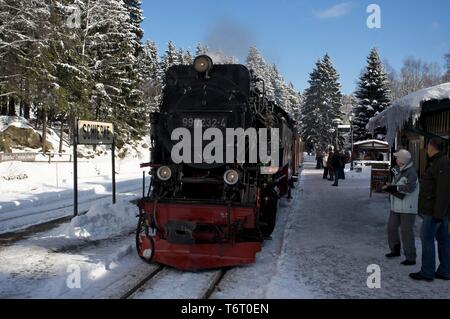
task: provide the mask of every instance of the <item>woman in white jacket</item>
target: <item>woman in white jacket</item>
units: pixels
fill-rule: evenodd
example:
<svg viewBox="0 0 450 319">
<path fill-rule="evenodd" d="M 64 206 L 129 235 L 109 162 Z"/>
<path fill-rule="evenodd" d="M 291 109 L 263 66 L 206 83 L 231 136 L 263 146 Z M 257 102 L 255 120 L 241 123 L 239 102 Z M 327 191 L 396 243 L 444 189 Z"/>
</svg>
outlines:
<svg viewBox="0 0 450 319">
<path fill-rule="evenodd" d="M 388 241 L 391 252 L 385 256 L 389 258 L 398 257 L 401 255 L 401 244 L 403 244 L 403 249 L 406 259 L 402 264 L 408 266 L 416 264 L 416 253 L 414 229 L 415 221 L 418 211 L 419 182 L 416 170 L 411 160 L 411 154 L 406 150 L 401 150 L 394 154 L 397 164 L 400 168 L 399 172 L 395 175 L 392 186 L 396 187 L 396 190 L 401 196 L 390 195 L 391 209 L 388 225 Z M 399 227 L 401 231 L 401 240 L 400 242 Z"/>
</svg>

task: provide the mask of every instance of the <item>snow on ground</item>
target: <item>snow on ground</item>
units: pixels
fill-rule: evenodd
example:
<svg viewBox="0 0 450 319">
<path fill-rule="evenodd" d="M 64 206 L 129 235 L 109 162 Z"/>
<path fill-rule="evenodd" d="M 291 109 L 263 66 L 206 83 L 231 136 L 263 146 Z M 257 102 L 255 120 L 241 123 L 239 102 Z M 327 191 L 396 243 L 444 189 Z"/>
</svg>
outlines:
<svg viewBox="0 0 450 319">
<path fill-rule="evenodd" d="M 138 281 L 142 280 L 154 266 L 147 265 L 140 260 L 135 252 L 134 237 L 132 233 L 136 224 L 137 207 L 128 203 L 137 196 L 129 196 L 120 195 L 117 205 L 94 205 L 86 219 L 76 217 L 69 223 L 60 226 L 55 229 L 38 234 L 9 246 L 1 246 L 0 251 L 0 298 L 118 298 L 129 290 Z M 78 270 L 80 274 L 80 288 L 68 288 L 67 281 L 72 282 L 70 275 Z M 112 223 L 122 221 L 107 230 L 108 220 Z M 77 231 L 80 226 L 85 230 L 80 232 L 81 236 L 77 236 Z M 89 237 L 84 236 L 87 231 L 91 232 Z M 75 229 L 75 236 L 67 236 L 72 234 Z M 107 237 L 105 240 L 94 240 Z"/>
<path fill-rule="evenodd" d="M 10 247 L 2 249 L 0 255 L 0 298 L 118 298 L 128 291 L 137 282 L 145 278 L 152 266 L 144 264 L 138 257 L 132 244 L 135 235 L 131 235 L 112 239 L 78 250 L 66 251 L 63 245 L 60 249 L 61 242 L 51 238 L 43 238 L 28 240 Z M 80 275 L 80 286 L 67 286 L 68 281 L 74 283 L 70 275 L 75 274 L 78 270 Z"/>
<path fill-rule="evenodd" d="M 341 181 L 339 188 L 332 187 L 330 182 L 322 179 L 322 171 L 313 169 L 313 163 L 307 163 L 292 208 L 284 211 L 286 222 L 277 225 L 282 227 L 283 241 L 279 254 L 274 254 L 271 261 L 264 257 L 248 269 L 234 269 L 220 285 L 222 292 L 216 293 L 215 297 L 226 298 L 230 297 L 261 298 L 261 290 L 267 298 L 427 298 L 450 298 L 449 282 L 437 280 L 431 283 L 415 282 L 408 277 L 408 273 L 420 270 L 420 258 L 417 266 L 407 267 L 400 265 L 401 259 L 388 260 L 383 256 L 388 252 L 386 227 L 389 210 L 389 203 L 386 194 L 374 194 L 374 198 L 369 198 L 369 180 L 367 172 L 359 176 L 352 172 L 345 181 Z M 367 267 L 375 263 L 381 267 L 381 289 L 369 289 L 366 284 L 368 276 Z M 273 268 L 270 281 L 266 279 L 267 275 L 264 271 L 262 263 L 270 263 Z M 420 256 L 421 248 L 418 234 L 416 244 Z M 263 249 L 261 257 L 266 253 Z"/>
<path fill-rule="evenodd" d="M 71 215 L 73 199 L 73 163 L 47 162 L 34 162 L 30 163 L 14 162 L 2 162 L 0 166 L 0 233 L 15 230 L 44 221 Z M 110 155 L 106 154 L 89 160 L 80 160 L 78 174 L 80 212 L 89 208 L 85 203 L 101 198 L 107 198 L 112 189 L 111 177 L 112 175 Z M 146 158 L 126 158 L 122 160 L 116 159 L 116 181 L 118 193 L 125 193 L 142 189 L 142 170 L 139 165 L 146 161 Z M 147 173 L 146 184 L 150 181 Z"/>
<path fill-rule="evenodd" d="M 403 258 L 388 260 L 384 256 L 388 251 L 386 229 L 389 207 L 387 195 L 378 193 L 369 198 L 369 183 L 370 169 L 364 168 L 361 173 L 347 170 L 347 179 L 337 188 L 331 186 L 331 182 L 322 179 L 322 171 L 314 169 L 314 161 L 306 164 L 292 201 L 283 200 L 280 205 L 277 225 L 272 239 L 265 242 L 255 264 L 231 269 L 226 274 L 213 294 L 212 298 L 248 298 L 253 299 L 276 298 L 450 298 L 449 282 L 436 280 L 430 283 L 416 282 L 409 278 L 408 274 L 419 269 L 420 265 L 409 267 L 399 265 Z M 157 265 L 149 265 L 138 259 L 134 245 L 134 235 L 126 233 L 131 225 L 131 206 L 125 203 L 134 197 L 122 195 L 116 208 L 105 205 L 95 205 L 85 220 L 79 219 L 11 245 L 0 247 L 0 298 L 118 298 L 156 269 Z M 186 272 L 166 268 L 134 294 L 132 298 L 200 298 L 217 275 L 218 271 Z M 381 289 L 369 289 L 366 284 L 368 276 L 367 267 L 373 263 L 381 267 Z M 123 229 L 117 229 L 109 234 L 102 227 L 108 219 L 115 220 L 123 211 Z M 77 267 L 81 272 L 81 288 L 68 289 L 67 280 Z M 72 230 L 81 225 L 92 236 L 68 236 L 67 229 Z M 421 251 L 420 241 L 417 235 L 417 245 L 419 256 Z M 116 232 L 116 236 L 101 240 L 93 239 L 106 237 Z"/>
<path fill-rule="evenodd" d="M 269 297 L 271 287 L 278 284 L 286 285 L 280 281 L 276 283 L 272 281 L 278 270 L 279 257 L 282 253 L 286 240 L 285 235 L 287 224 L 290 214 L 294 212 L 298 203 L 298 199 L 304 186 L 300 184 L 296 186 L 296 190 L 293 195 L 294 198 L 290 201 L 282 199 L 277 217 L 277 224 L 271 239 L 263 243 L 262 251 L 257 256 L 256 264 L 231 269 L 224 277 L 217 290 L 212 296 L 213 299 L 226 298 L 264 299 Z M 303 285 L 291 284 L 280 290 L 280 295 L 277 297 L 282 298 L 287 293 L 293 294 L 298 298 L 311 296 L 308 291 Z M 292 284 L 292 277 L 290 279 Z"/>
</svg>

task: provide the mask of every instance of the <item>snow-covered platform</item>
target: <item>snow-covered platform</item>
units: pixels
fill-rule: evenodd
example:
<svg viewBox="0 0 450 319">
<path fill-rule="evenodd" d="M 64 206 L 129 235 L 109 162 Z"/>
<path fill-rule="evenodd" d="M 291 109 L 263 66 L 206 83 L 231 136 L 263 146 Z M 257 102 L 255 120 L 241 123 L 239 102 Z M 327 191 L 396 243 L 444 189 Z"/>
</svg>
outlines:
<svg viewBox="0 0 450 319">
<path fill-rule="evenodd" d="M 387 223 L 389 211 L 389 200 L 386 194 L 376 194 L 370 199 L 369 188 L 370 167 L 359 173 L 346 171 L 347 179 L 337 188 L 331 186 L 331 182 L 322 179 L 322 171 L 313 169 L 313 163 L 307 163 L 296 200 L 295 210 L 291 213 L 286 226 L 283 251 L 278 260 L 279 270 L 277 276 L 280 280 L 279 297 L 297 298 L 291 287 L 303 287 L 313 298 L 450 298 L 449 282 L 436 281 L 431 283 L 416 283 L 408 277 L 409 273 L 420 270 L 421 247 L 418 232 L 421 221 L 418 217 L 416 224 L 416 243 L 419 257 L 417 266 L 406 267 L 399 264 L 405 258 L 389 260 L 384 256 L 389 250 L 387 243 Z M 368 278 L 367 267 L 372 264 L 379 265 L 381 269 L 381 289 L 369 289 L 366 284 Z"/>
</svg>

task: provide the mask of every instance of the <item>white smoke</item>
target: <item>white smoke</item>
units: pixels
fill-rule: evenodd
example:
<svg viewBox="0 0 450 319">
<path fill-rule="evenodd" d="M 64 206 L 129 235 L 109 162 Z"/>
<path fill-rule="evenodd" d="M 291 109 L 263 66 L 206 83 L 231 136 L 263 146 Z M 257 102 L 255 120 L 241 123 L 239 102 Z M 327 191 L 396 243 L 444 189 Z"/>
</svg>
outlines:
<svg viewBox="0 0 450 319">
<path fill-rule="evenodd" d="M 249 48 L 255 44 L 252 38 L 253 38 L 252 34 L 248 28 L 237 21 L 235 21 L 228 17 L 226 17 L 219 20 L 216 25 L 211 28 L 210 32 L 206 35 L 205 42 L 209 49 L 209 54 L 212 56 L 215 63 L 225 63 L 245 61 Z"/>
</svg>

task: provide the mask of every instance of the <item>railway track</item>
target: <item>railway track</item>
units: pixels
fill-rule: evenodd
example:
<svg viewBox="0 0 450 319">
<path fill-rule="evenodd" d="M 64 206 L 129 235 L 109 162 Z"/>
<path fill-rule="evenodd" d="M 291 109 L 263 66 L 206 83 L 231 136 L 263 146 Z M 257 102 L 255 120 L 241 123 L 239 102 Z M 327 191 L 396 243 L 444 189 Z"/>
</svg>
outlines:
<svg viewBox="0 0 450 319">
<path fill-rule="evenodd" d="M 145 286 L 148 283 L 158 274 L 167 267 L 162 265 L 158 265 L 156 269 L 152 270 L 145 278 L 140 281 L 134 286 L 121 296 L 120 299 L 128 299 L 141 288 Z"/>
<path fill-rule="evenodd" d="M 46 231 L 58 226 L 63 223 L 71 220 L 72 216 L 66 216 L 42 223 L 28 227 L 26 229 L 0 234 L 0 247 L 5 246 L 11 245 L 34 234 Z M 84 212 L 85 213 L 88 211 Z"/>
<path fill-rule="evenodd" d="M 145 294 L 145 292 L 154 289 L 155 293 L 158 289 L 154 287 L 161 281 L 169 279 L 170 283 L 175 287 L 179 286 L 183 280 L 183 276 L 179 277 L 179 273 L 191 275 L 194 277 L 203 273 L 201 272 L 198 273 L 194 272 L 180 272 L 163 265 L 158 265 L 155 269 L 151 270 L 149 274 L 125 292 L 119 299 L 132 299 L 137 297 L 141 294 Z M 211 297 L 230 268 L 217 269 L 209 280 L 203 284 L 200 292 L 194 293 L 194 295 L 189 295 L 189 293 L 183 298 L 208 299 Z M 156 297 L 160 299 L 160 296 Z"/>
<path fill-rule="evenodd" d="M 210 285 L 206 290 L 201 299 L 209 299 L 217 288 L 227 272 L 228 272 L 230 268 L 223 268 L 225 269 L 220 269 L 214 277 Z"/>
<path fill-rule="evenodd" d="M 10 245 L 14 243 L 30 236 L 37 233 L 49 230 L 65 222 L 69 221 L 73 218 L 72 211 L 65 213 L 61 213 L 63 216 L 52 219 L 36 224 L 32 225 L 28 227 L 1 234 L 0 235 L 0 246 Z M 44 214 L 50 214 L 53 212 L 58 212 L 63 210 L 72 209 L 74 205 L 70 204 L 53 209 L 49 210 L 43 210 L 34 213 L 12 217 L 8 218 L 0 219 L 0 223 L 13 220 L 19 220 L 24 218 L 28 218 L 38 216 Z M 105 195 L 93 199 L 91 198 L 79 203 L 80 206 L 108 198 L 112 195 Z M 120 193 L 127 193 L 135 191 L 141 190 L 141 188 L 132 188 L 134 189 L 125 190 Z M 86 209 L 79 212 L 79 216 L 85 214 L 89 211 Z"/>
<path fill-rule="evenodd" d="M 4 218 L 0 218 L 0 223 L 3 222 L 14 220 L 27 217 L 34 216 L 51 213 L 52 212 L 66 209 L 71 208 L 73 208 L 73 204 L 69 204 L 48 210 L 47 209 L 38 211 L 33 213 L 16 216 Z M 111 197 L 111 194 L 107 194 L 109 195 L 104 195 L 97 197 L 90 198 L 84 201 L 80 202 L 79 201 L 79 205 L 87 204 L 88 203 L 99 200 Z M 129 190 L 125 190 L 120 193 L 127 193 L 139 190 L 141 190 L 141 187 L 137 188 L 134 188 Z"/>
</svg>

